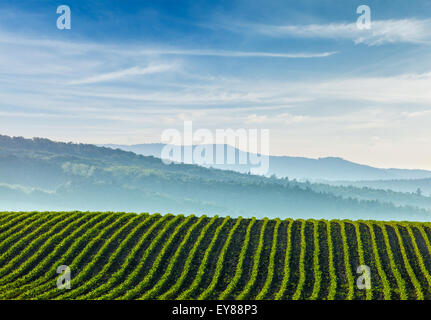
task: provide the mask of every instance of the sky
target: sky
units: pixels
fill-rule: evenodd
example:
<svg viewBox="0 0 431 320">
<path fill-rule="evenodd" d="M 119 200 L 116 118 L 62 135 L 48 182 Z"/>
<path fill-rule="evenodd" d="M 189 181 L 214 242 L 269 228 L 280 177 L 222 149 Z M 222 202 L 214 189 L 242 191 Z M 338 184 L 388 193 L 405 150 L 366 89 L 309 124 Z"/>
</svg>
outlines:
<svg viewBox="0 0 431 320">
<path fill-rule="evenodd" d="M 332 156 L 379 167 L 431 169 L 431 12 L 431 1 L 382 0 L 378 1 L 314 0 L 289 1 L 285 0 L 173 1 L 83 1 L 79 0 L 57 1 L 2 0 L 0 4 L 0 134 L 29 137 L 43 137 L 55 140 L 103 144 L 132 144 L 160 142 L 162 134 L 167 129 L 182 129 L 185 121 L 192 121 L 194 129 L 270 129 L 270 154 L 310 157 L 314 158 Z M 62 4 L 71 8 L 71 30 L 57 29 L 57 8 Z M 371 12 L 371 29 L 359 29 L 356 24 L 359 5 L 369 5 Z"/>
</svg>

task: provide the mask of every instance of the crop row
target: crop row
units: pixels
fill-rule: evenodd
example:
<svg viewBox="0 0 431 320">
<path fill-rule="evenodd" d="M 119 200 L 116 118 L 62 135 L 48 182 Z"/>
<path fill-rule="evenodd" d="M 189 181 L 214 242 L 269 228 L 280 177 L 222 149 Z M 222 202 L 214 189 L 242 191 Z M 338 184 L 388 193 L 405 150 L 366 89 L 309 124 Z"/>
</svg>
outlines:
<svg viewBox="0 0 431 320">
<path fill-rule="evenodd" d="M 431 299 L 431 229 L 429 224 L 404 222 L 299 220 L 224 218 L 218 217 L 122 213 L 84 213 L 78 212 L 36 213 L 0 213 L 0 299 L 239 299 L 368 299 Z M 71 289 L 57 289 L 57 267 L 67 265 L 71 271 Z M 371 290 L 357 286 L 359 267 L 368 264 L 372 273 Z"/>
</svg>

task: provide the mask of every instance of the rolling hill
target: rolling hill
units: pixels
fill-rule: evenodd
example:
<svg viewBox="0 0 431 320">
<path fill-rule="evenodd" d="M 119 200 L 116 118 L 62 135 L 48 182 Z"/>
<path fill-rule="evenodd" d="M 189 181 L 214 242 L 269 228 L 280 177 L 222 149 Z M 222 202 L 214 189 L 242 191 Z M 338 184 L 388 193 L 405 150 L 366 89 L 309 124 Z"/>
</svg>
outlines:
<svg viewBox="0 0 431 320">
<path fill-rule="evenodd" d="M 359 199 L 334 194 L 326 190 L 313 190 L 311 185 L 294 183 L 286 179 L 269 178 L 225 170 L 220 170 L 185 164 L 164 164 L 160 159 L 135 154 L 135 153 L 83 144 L 61 143 L 39 138 L 29 139 L 0 136 L 0 192 L 1 210 L 62 210 L 131 211 L 170 212 L 174 213 L 193 212 L 200 214 L 224 214 L 262 217 L 323 218 L 358 218 L 369 219 L 377 217 L 381 220 L 403 220 L 426 221 L 430 219 L 430 211 L 413 207 L 414 203 L 406 203 L 402 206 L 377 199 Z"/>
<path fill-rule="evenodd" d="M 333 181 L 342 180 L 347 181 L 372 180 L 420 179 L 431 178 L 431 171 L 423 170 L 399 169 L 384 169 L 356 163 L 337 157 L 328 157 L 315 159 L 302 157 L 280 156 L 269 156 L 270 168 L 268 175 L 274 174 L 278 177 L 287 177 L 291 179 L 318 181 Z M 161 149 L 167 145 L 161 144 L 116 145 L 114 144 L 106 144 L 105 147 L 129 151 L 146 156 L 153 156 L 161 159 Z M 247 173 L 253 166 L 249 161 L 245 164 L 240 164 L 238 161 L 234 164 L 215 164 L 210 167 L 227 170 L 233 170 L 238 172 Z M 229 145 L 224 145 L 225 155 L 229 152 L 235 153 L 237 160 L 240 155 L 249 160 L 250 154 L 237 149 Z M 212 148 L 214 156 L 217 145 L 200 145 L 204 148 Z M 208 167 L 211 165 L 203 165 Z"/>
<path fill-rule="evenodd" d="M 428 223 L 324 220 L 258 219 L 183 216 L 116 213 L 47 212 L 43 213 L 0 213 L 0 299 L 178 299 L 182 300 L 195 299 L 250 299 L 331 300 L 431 299 L 431 230 Z M 59 289 L 57 285 L 65 285 L 57 271 L 59 266 L 67 266 L 71 273 L 70 289 Z M 369 278 L 361 283 L 365 286 L 357 287 L 357 279 L 369 267 Z"/>
<path fill-rule="evenodd" d="M 348 186 L 360 188 L 364 188 L 364 187 L 376 189 L 387 190 L 391 190 L 396 192 L 421 194 L 431 196 L 431 179 L 411 179 L 389 180 L 374 180 L 352 181 L 327 181 L 326 183 L 331 185 L 342 186 Z"/>
</svg>

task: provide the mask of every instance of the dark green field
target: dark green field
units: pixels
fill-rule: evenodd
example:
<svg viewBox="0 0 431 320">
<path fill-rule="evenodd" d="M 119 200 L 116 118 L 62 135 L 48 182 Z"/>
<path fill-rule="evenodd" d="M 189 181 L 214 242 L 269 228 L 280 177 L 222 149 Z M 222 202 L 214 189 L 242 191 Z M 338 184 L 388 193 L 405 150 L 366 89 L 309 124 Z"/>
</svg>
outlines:
<svg viewBox="0 0 431 320">
<path fill-rule="evenodd" d="M 429 223 L 324 220 L 234 219 L 230 218 L 116 213 L 83 213 L 79 212 L 49 213 L 0 213 L 0 299 L 316 299 L 321 300 L 344 299 L 431 299 L 431 229 Z M 71 289 L 57 289 L 57 268 L 62 264 L 71 269 Z M 357 267 L 364 264 L 370 268 L 371 290 L 359 289 L 357 285 Z"/>
</svg>

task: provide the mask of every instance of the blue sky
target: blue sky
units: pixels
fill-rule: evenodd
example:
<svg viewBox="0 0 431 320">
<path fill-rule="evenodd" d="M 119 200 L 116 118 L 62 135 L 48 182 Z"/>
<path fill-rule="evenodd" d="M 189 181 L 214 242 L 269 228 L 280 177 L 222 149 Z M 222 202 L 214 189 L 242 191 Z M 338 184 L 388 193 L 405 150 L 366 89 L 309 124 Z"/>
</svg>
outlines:
<svg viewBox="0 0 431 320">
<path fill-rule="evenodd" d="M 254 128 L 270 129 L 270 153 L 312 157 L 339 156 L 350 160 L 382 167 L 431 168 L 431 96 L 431 1 L 425 1 L 303 1 L 81 1 L 13 1 L 3 0 L 0 5 L 0 133 L 17 136 L 50 138 L 62 141 L 127 144 L 159 142 L 163 130 L 173 128 L 181 129 L 185 120 L 192 120 L 195 128 L 222 129 Z M 60 5 L 69 5 L 72 13 L 72 30 L 58 30 L 56 8 Z M 356 8 L 360 5 L 370 5 L 372 25 L 371 30 L 358 30 Z"/>
</svg>

